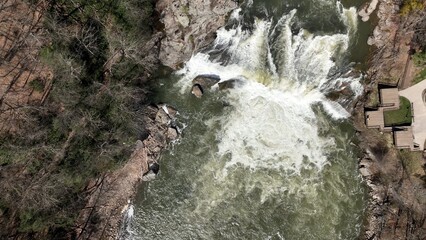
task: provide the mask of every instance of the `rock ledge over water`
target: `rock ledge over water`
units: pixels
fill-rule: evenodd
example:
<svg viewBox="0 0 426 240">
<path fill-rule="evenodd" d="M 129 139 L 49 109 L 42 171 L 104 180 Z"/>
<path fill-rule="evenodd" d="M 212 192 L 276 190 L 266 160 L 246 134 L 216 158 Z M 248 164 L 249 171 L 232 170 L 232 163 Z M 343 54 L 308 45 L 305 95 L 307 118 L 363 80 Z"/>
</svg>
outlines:
<svg viewBox="0 0 426 240">
<path fill-rule="evenodd" d="M 176 69 L 183 63 L 191 57 L 193 53 L 205 47 L 215 39 L 216 30 L 225 25 L 227 17 L 232 10 L 238 7 L 237 1 L 233 0 L 159 0 L 156 5 L 156 9 L 161 15 L 161 20 L 164 25 L 165 38 L 161 40 L 161 45 L 159 58 L 164 65 Z"/>
</svg>

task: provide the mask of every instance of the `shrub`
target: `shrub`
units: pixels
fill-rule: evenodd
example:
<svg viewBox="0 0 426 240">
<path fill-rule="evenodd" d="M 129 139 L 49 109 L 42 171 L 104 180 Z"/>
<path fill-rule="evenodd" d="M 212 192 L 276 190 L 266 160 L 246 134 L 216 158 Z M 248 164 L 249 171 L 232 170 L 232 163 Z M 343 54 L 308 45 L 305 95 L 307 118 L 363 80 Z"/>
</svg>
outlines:
<svg viewBox="0 0 426 240">
<path fill-rule="evenodd" d="M 422 52 L 419 52 L 415 53 L 412 57 L 412 58 L 414 62 L 417 66 L 422 66 L 426 65 L 426 53 Z"/>
<path fill-rule="evenodd" d="M 402 5 L 400 9 L 401 15 L 406 16 L 412 12 L 414 11 L 418 11 L 423 10 L 425 6 L 422 0 L 403 0 Z"/>
<path fill-rule="evenodd" d="M 33 89 L 38 92 L 43 92 L 45 86 L 42 80 L 43 79 L 37 78 L 35 79 L 30 82 L 29 81 L 29 86 Z"/>
<path fill-rule="evenodd" d="M 417 67 L 421 67 L 422 69 L 415 77 L 413 80 L 414 83 L 418 83 L 422 81 L 426 78 L 426 67 L 425 69 L 426 63 L 426 53 L 422 51 L 421 52 L 417 52 L 414 54 L 412 56 L 413 61 Z"/>
<path fill-rule="evenodd" d="M 426 80 L 426 68 L 425 68 L 419 72 L 415 77 L 413 81 L 414 83 L 415 84 L 420 82 L 424 80 L 425 78 Z"/>
</svg>

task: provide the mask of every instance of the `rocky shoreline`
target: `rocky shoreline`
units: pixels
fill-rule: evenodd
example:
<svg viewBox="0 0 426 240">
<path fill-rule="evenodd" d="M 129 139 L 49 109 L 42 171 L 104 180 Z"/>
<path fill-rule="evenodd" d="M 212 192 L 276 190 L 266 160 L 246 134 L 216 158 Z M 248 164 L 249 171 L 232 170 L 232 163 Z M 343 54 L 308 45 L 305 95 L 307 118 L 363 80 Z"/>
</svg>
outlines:
<svg viewBox="0 0 426 240">
<path fill-rule="evenodd" d="M 129 161 L 123 167 L 112 173 L 106 174 L 89 184 L 86 188 L 90 193 L 86 206 L 80 213 L 79 221 L 76 225 L 81 226 L 76 233 L 78 239 L 116 239 L 121 225 L 126 216 L 127 212 L 131 207 L 131 202 L 137 191 L 138 183 L 152 170 L 151 166 L 157 163 L 159 155 L 164 148 L 172 141 L 177 140 L 179 132 L 173 126 L 173 122 L 177 113 L 175 109 L 166 105 L 150 106 L 145 111 L 145 120 L 147 132 L 144 141 L 138 140 Z"/>
<path fill-rule="evenodd" d="M 407 72 L 411 71 L 410 55 L 416 24 L 426 17 L 425 12 L 414 12 L 406 16 L 400 15 L 400 8 L 401 2 L 393 0 L 381 0 L 377 9 L 378 23 L 374 30 L 373 35 L 368 39 L 368 44 L 374 46 L 375 50 L 372 55 L 365 85 L 365 95 L 358 101 L 353 112 L 355 126 L 360 142 L 360 146 L 364 151 L 364 155 L 359 162 L 359 169 L 369 188 L 370 199 L 366 212 L 366 217 L 363 231 L 359 239 L 377 240 L 382 239 L 426 239 L 426 223 L 425 219 L 426 207 L 424 200 L 426 189 L 422 177 L 424 177 L 424 169 L 420 169 L 423 173 L 411 174 L 409 167 L 410 161 L 415 161 L 414 156 L 424 160 L 420 153 L 406 153 L 395 149 L 389 136 L 374 129 L 367 129 L 364 120 L 364 107 L 374 107 L 378 84 L 398 85 L 411 84 Z"/>
</svg>

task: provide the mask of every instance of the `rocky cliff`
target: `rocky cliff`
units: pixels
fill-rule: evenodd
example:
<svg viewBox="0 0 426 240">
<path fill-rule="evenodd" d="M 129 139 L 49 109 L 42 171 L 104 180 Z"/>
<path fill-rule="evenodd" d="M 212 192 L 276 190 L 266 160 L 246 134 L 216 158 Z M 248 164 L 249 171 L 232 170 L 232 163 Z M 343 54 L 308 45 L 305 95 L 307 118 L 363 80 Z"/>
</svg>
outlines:
<svg viewBox="0 0 426 240">
<path fill-rule="evenodd" d="M 156 6 L 156 10 L 160 13 L 161 22 L 165 25 L 163 31 L 165 37 L 161 40 L 161 44 L 159 58 L 163 64 L 172 68 L 176 69 L 187 60 L 190 58 L 193 53 L 205 47 L 215 39 L 215 34 L 217 29 L 225 25 L 226 20 L 229 13 L 238 6 L 237 1 L 231 0 L 159 0 Z"/>
</svg>

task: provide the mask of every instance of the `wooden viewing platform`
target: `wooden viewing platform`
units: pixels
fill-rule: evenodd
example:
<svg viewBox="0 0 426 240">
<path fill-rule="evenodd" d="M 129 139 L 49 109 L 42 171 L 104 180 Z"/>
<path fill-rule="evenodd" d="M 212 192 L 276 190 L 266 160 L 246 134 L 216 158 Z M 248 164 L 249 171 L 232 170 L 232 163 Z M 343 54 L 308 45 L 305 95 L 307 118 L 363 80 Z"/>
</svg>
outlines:
<svg viewBox="0 0 426 240">
<path fill-rule="evenodd" d="M 384 120 L 383 109 L 381 106 L 378 110 L 372 111 L 367 111 L 365 112 L 366 122 L 367 127 L 372 128 L 378 128 L 382 130 L 384 129 Z"/>
<path fill-rule="evenodd" d="M 421 130 L 424 135 L 417 134 L 418 129 L 426 129 L 423 126 L 413 130 L 413 126 L 387 127 L 385 125 L 384 112 L 386 111 L 399 109 L 400 105 L 400 95 L 409 98 L 411 103 L 413 102 L 412 98 L 417 96 L 416 100 L 415 109 L 421 107 L 425 108 L 426 104 L 421 104 L 417 103 L 422 95 L 417 92 L 426 88 L 426 80 L 425 82 L 416 87 L 416 94 L 414 94 L 412 89 L 406 90 L 399 92 L 397 88 L 388 88 L 380 89 L 379 94 L 380 103 L 377 110 L 365 111 L 365 121 L 368 128 L 377 128 L 381 131 L 393 131 L 393 138 L 395 147 L 399 149 L 422 150 L 424 149 L 423 143 L 426 136 L 426 131 Z M 414 121 L 415 126 L 426 123 L 426 114 L 421 114 L 422 111 L 418 110 L 414 116 L 424 116 L 424 120 L 417 117 L 420 121 Z M 416 139 L 419 143 L 416 143 Z"/>
<path fill-rule="evenodd" d="M 413 133 L 411 125 L 410 127 L 402 128 L 404 129 L 394 131 L 394 141 L 396 148 L 402 149 L 406 149 L 415 150 L 413 140 L 414 138 Z"/>
<path fill-rule="evenodd" d="M 378 128 L 383 131 L 385 128 L 384 118 L 383 111 L 398 109 L 400 104 L 399 94 L 397 88 L 385 88 L 380 90 L 379 95 L 380 93 L 380 106 L 377 110 L 371 111 L 366 111 L 365 114 L 365 119 L 367 127 L 372 128 Z"/>
<path fill-rule="evenodd" d="M 397 88 L 386 88 L 380 90 L 380 98 L 381 106 L 385 108 L 386 109 L 398 109 L 400 105 L 400 102 L 398 90 Z"/>
</svg>

